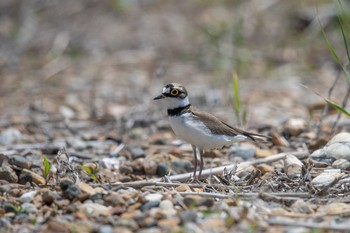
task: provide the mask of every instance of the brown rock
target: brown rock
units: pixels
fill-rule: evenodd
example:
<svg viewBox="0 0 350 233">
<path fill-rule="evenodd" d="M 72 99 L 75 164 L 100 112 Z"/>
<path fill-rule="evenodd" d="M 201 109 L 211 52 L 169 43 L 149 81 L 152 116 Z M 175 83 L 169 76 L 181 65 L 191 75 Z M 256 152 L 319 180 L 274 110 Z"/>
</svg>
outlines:
<svg viewBox="0 0 350 233">
<path fill-rule="evenodd" d="M 21 174 L 29 176 L 31 179 L 31 181 L 38 185 L 44 185 L 46 182 L 46 180 L 41 176 L 27 169 L 23 169 L 21 172 Z"/>
<path fill-rule="evenodd" d="M 157 171 L 157 166 L 158 166 L 157 162 L 153 159 L 152 160 L 151 156 L 147 156 L 144 161 L 144 169 L 146 174 L 149 175 L 155 175 Z"/>
<path fill-rule="evenodd" d="M 266 157 L 276 154 L 276 151 L 272 150 L 265 149 L 261 149 L 257 148 L 256 151 L 256 157 L 260 158 L 262 157 Z"/>
<path fill-rule="evenodd" d="M 266 164 L 260 164 L 256 166 L 258 170 L 259 169 L 262 173 L 262 174 L 269 173 L 267 172 L 272 172 L 274 171 L 274 167 L 271 166 Z"/>
<path fill-rule="evenodd" d="M 59 222 L 61 223 L 54 221 L 50 220 L 47 224 L 46 232 L 53 232 L 68 233 L 70 232 L 69 229 L 66 224 Z"/>
<path fill-rule="evenodd" d="M 177 231 L 175 230 L 179 227 L 180 221 L 181 220 L 177 217 L 170 217 L 172 218 L 162 219 L 158 221 L 158 226 L 163 229 L 166 230 Z"/>
<path fill-rule="evenodd" d="M 2 166 L 4 167 L 0 167 L 0 180 L 5 180 L 9 182 L 10 183 L 17 183 L 18 181 L 18 177 L 15 172 L 11 167 L 7 166 Z"/>
<path fill-rule="evenodd" d="M 108 195 L 107 195 L 103 198 L 104 202 L 105 205 L 108 206 L 125 206 L 126 203 L 125 200 L 121 197 L 122 196 L 116 193 L 112 193 Z"/>
</svg>

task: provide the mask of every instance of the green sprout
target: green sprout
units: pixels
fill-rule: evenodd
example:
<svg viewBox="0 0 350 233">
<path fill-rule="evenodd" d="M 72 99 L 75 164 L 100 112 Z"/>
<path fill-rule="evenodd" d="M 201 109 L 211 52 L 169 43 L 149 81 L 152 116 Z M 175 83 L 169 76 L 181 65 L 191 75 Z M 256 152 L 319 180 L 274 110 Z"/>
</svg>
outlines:
<svg viewBox="0 0 350 233">
<path fill-rule="evenodd" d="M 233 100 L 236 117 L 239 125 L 246 124 L 247 120 L 247 113 L 243 105 L 242 104 L 240 97 L 239 87 L 238 76 L 237 74 L 233 69 L 232 74 L 232 84 Z"/>
<path fill-rule="evenodd" d="M 43 175 L 45 179 L 47 179 L 51 169 L 51 164 L 48 160 L 46 156 L 44 154 L 43 158 L 43 162 L 44 168 Z"/>
<path fill-rule="evenodd" d="M 98 174 L 97 176 L 98 170 L 96 165 L 96 168 L 93 168 L 89 166 L 81 165 L 81 167 L 87 174 L 90 178 L 96 182 L 100 182 L 98 178 Z"/>
</svg>

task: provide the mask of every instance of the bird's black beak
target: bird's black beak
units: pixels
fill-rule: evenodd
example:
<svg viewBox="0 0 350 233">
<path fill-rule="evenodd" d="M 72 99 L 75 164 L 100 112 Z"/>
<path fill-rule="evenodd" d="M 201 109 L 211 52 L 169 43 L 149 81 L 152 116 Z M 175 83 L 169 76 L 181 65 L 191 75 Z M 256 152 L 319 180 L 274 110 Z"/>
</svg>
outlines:
<svg viewBox="0 0 350 233">
<path fill-rule="evenodd" d="M 154 98 L 153 99 L 153 100 L 157 100 L 165 98 L 166 97 L 162 94 L 159 95 Z"/>
</svg>

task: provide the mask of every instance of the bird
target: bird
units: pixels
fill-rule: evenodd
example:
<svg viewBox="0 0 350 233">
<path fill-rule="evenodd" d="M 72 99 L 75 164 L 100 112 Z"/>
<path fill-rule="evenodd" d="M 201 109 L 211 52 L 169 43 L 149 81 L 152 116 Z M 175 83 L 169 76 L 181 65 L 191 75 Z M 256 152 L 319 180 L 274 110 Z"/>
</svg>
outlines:
<svg viewBox="0 0 350 233">
<path fill-rule="evenodd" d="M 203 155 L 204 151 L 231 145 L 231 144 L 244 141 L 250 141 L 255 142 L 260 141 L 264 141 L 269 138 L 269 136 L 245 131 L 231 126 L 210 113 L 199 110 L 191 105 L 189 99 L 187 90 L 183 85 L 176 83 L 169 83 L 163 87 L 161 94 L 153 98 L 153 100 L 161 100 L 165 103 L 170 124 L 170 125 L 176 136 L 187 143 L 191 144 L 194 157 L 194 165 L 193 178 L 197 180 L 196 174 L 197 168 L 197 149 L 198 149 L 200 157 L 198 180 L 200 180 L 203 168 Z"/>
</svg>

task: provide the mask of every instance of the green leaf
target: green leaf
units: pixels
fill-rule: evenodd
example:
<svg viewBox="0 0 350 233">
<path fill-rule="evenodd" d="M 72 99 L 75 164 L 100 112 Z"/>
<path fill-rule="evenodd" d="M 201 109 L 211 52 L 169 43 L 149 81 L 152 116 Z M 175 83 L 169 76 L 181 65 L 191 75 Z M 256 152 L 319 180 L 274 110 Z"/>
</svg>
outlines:
<svg viewBox="0 0 350 233">
<path fill-rule="evenodd" d="M 343 108 L 339 105 L 333 101 L 329 99 L 325 98 L 324 99 L 325 101 L 338 111 L 347 116 L 350 117 L 350 113 Z"/>
<path fill-rule="evenodd" d="M 45 179 L 46 179 L 49 173 L 51 168 L 51 164 L 50 163 L 47 159 L 45 155 L 44 154 L 43 159 L 44 170 L 43 175 Z"/>
<path fill-rule="evenodd" d="M 89 167 L 82 165 L 81 164 L 82 169 L 86 171 L 89 176 L 93 175 L 93 169 Z"/>
<path fill-rule="evenodd" d="M 326 43 L 328 49 L 331 53 L 334 58 L 339 65 L 343 65 L 342 64 L 337 54 L 330 43 L 322 26 L 320 22 L 321 21 L 319 21 L 321 29 L 322 34 Z"/>
<path fill-rule="evenodd" d="M 315 94 L 324 99 L 324 101 L 325 101 L 338 111 L 347 116 L 350 117 L 350 113 L 347 111 L 342 107 L 335 102 L 323 96 L 314 90 L 304 85 L 302 85 L 303 87 L 308 89 L 314 92 Z"/>
</svg>

